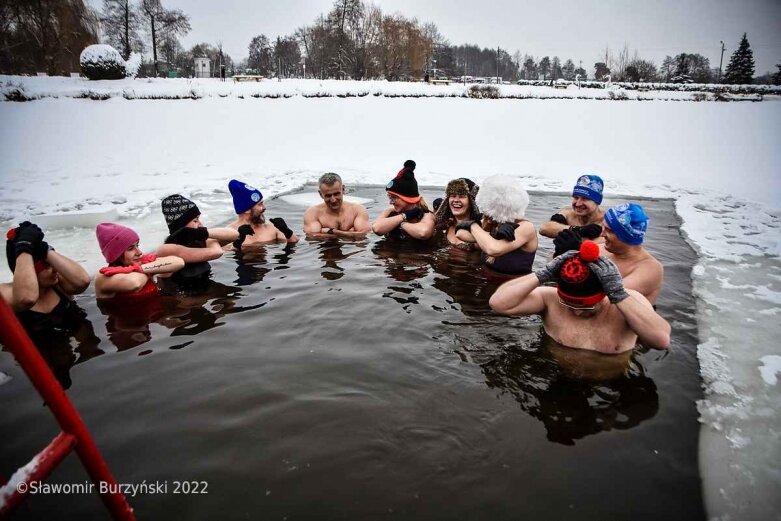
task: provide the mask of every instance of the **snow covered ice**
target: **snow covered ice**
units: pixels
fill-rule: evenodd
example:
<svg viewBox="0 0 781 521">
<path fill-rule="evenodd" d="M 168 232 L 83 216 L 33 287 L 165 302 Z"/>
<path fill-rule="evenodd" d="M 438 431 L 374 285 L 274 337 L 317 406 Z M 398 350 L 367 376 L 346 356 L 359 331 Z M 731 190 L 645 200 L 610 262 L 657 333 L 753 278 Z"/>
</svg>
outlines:
<svg viewBox="0 0 781 521">
<path fill-rule="evenodd" d="M 250 85 L 208 80 L 86 82 L 71 78 L 0 77 L 1 89 L 20 88 L 41 100 L 25 103 L 0 103 L 0 224 L 5 228 L 28 217 L 46 223 L 47 239 L 94 273 L 102 262 L 94 236 L 95 220 L 116 210 L 119 221 L 137 229 L 147 250 L 163 240 L 166 229 L 158 206 L 163 196 L 178 192 L 197 201 L 208 224 L 222 224 L 232 216 L 226 182 L 234 177 L 255 184 L 267 197 L 289 192 L 331 170 L 340 173 L 348 184 L 386 184 L 406 159 L 415 158 L 420 185 L 443 186 L 452 178 L 465 176 L 479 182 L 494 173 L 521 176 L 528 190 L 568 193 L 579 174 L 594 172 L 606 180 L 605 193 L 612 196 L 673 198 L 683 222 L 682 231 L 700 256 L 693 275 L 699 330 L 699 357 L 706 396 L 698 405 L 702 423 L 700 457 L 706 504 L 712 519 L 772 519 L 781 511 L 780 443 L 781 301 L 781 161 L 781 99 L 768 95 L 762 103 L 671 102 L 664 99 L 689 99 L 689 93 L 657 93 L 655 101 L 603 101 L 574 99 L 478 100 L 445 96 L 463 87 L 379 82 L 328 82 L 297 80 Z M 413 93 L 434 88 L 444 96 L 435 98 L 398 98 L 370 95 L 376 92 Z M 86 91 L 107 95 L 107 101 L 75 99 Z M 132 98 L 163 98 L 190 93 L 193 100 L 141 100 Z M 279 99 L 251 97 L 260 92 L 280 94 Z M 356 97 L 304 97 L 319 92 Z M 8 267 L 1 263 L 0 280 L 9 281 Z"/>
</svg>

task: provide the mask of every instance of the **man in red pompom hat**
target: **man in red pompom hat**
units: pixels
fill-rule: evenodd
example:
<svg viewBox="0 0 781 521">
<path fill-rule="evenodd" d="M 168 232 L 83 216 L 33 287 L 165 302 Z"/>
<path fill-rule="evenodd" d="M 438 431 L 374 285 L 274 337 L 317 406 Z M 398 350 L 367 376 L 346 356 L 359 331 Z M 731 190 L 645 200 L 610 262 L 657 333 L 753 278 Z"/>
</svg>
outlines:
<svg viewBox="0 0 781 521">
<path fill-rule="evenodd" d="M 617 354 L 632 350 L 638 342 L 649 348 L 664 349 L 669 348 L 671 327 L 667 321 L 656 313 L 648 299 L 637 291 L 625 288 L 617 267 L 609 260 L 599 255 L 599 246 L 591 241 L 584 241 L 579 251 L 569 251 L 555 258 L 543 268 L 533 273 L 503 284 L 490 299 L 490 305 L 493 310 L 506 315 L 542 315 L 545 333 L 561 345 L 609 354 Z M 555 281 L 556 287 L 543 285 Z"/>
</svg>

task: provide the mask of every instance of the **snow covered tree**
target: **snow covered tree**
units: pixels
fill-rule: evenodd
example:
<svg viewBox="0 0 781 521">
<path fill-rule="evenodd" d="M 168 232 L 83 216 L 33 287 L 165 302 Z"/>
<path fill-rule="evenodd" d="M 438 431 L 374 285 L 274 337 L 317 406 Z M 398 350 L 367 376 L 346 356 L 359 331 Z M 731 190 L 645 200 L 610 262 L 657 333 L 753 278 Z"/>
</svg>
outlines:
<svg viewBox="0 0 781 521">
<path fill-rule="evenodd" d="M 257 74 L 269 76 L 273 68 L 273 51 L 269 39 L 264 35 L 258 35 L 253 38 L 249 45 L 249 49 L 248 68 L 253 69 Z"/>
<path fill-rule="evenodd" d="M 772 77 L 772 83 L 775 85 L 781 85 L 781 63 L 780 63 L 776 65 L 776 66 L 778 70 L 777 71 Z"/>
<path fill-rule="evenodd" d="M 587 78 L 587 74 L 586 70 L 581 67 L 579 67 L 574 70 L 574 77 L 573 79 L 577 78 L 585 81 Z"/>
<path fill-rule="evenodd" d="M 176 37 L 187 34 L 191 28 L 189 21 L 189 17 L 179 10 L 175 9 L 168 10 L 163 7 L 160 0 L 141 0 L 141 13 L 147 24 L 151 39 L 153 54 L 153 60 L 155 76 L 159 76 L 158 59 L 158 42 L 167 37 Z"/>
<path fill-rule="evenodd" d="M 525 61 L 523 66 L 523 70 L 524 74 L 526 80 L 534 80 L 538 79 L 538 68 L 533 57 L 528 57 Z"/>
<path fill-rule="evenodd" d="M 610 70 L 604 62 L 598 62 L 594 64 L 595 74 L 595 80 L 602 81 L 606 76 L 610 74 Z"/>
<path fill-rule="evenodd" d="M 567 59 L 562 67 L 562 75 L 565 80 L 571 81 L 575 79 L 575 68 L 574 64 L 571 59 Z"/>
<path fill-rule="evenodd" d="M 551 63 L 551 79 L 556 80 L 563 77 L 563 71 L 561 65 L 560 59 L 555 55 Z"/>
<path fill-rule="evenodd" d="M 675 73 L 676 65 L 675 59 L 668 55 L 663 60 L 661 68 L 659 72 L 662 80 L 666 82 L 670 82 L 672 77 Z"/>
<path fill-rule="evenodd" d="M 538 68 L 543 77 L 543 80 L 547 79 L 547 78 L 550 73 L 551 69 L 551 64 L 550 59 L 547 55 L 540 60 Z"/>
<path fill-rule="evenodd" d="M 727 66 L 724 77 L 724 82 L 728 84 L 751 84 L 755 70 L 755 65 L 753 57 L 753 53 L 748 42 L 746 33 L 744 33 L 738 48 L 732 55 L 729 63 Z"/>
<path fill-rule="evenodd" d="M 103 0 L 103 7 L 100 19 L 105 37 L 112 46 L 121 51 L 123 57 L 126 61 L 132 52 L 143 52 L 143 43 L 138 32 L 140 25 L 140 16 L 136 8 L 132 4 L 130 0 Z"/>
</svg>

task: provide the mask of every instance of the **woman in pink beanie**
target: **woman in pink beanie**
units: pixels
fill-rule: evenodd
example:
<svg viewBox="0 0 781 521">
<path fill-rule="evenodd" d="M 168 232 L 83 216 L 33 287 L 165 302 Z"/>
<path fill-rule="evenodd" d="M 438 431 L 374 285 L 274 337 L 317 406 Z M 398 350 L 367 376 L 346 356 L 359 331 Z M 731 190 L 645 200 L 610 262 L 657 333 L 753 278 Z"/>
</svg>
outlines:
<svg viewBox="0 0 781 521">
<path fill-rule="evenodd" d="M 97 299 L 110 298 L 118 296 L 139 297 L 159 293 L 153 279 L 153 275 L 174 273 L 184 266 L 184 261 L 177 256 L 158 257 L 153 254 L 144 255 L 139 248 L 139 236 L 130 228 L 115 223 L 100 223 L 95 230 L 101 252 L 109 265 L 100 269 L 95 278 L 95 290 Z"/>
</svg>

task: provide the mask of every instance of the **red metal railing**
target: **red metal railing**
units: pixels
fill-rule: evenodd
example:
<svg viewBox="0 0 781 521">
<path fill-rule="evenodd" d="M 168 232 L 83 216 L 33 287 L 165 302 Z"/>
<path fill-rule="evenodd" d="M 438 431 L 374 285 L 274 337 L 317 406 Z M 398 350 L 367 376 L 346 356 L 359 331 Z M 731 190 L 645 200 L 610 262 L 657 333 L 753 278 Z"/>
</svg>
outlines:
<svg viewBox="0 0 781 521">
<path fill-rule="evenodd" d="M 0 297 L 0 341 L 10 350 L 29 379 L 48 406 L 63 431 L 25 467 L 16 473 L 4 487 L 0 487 L 0 519 L 5 519 L 18 504 L 22 502 L 30 489 L 29 484 L 46 478 L 57 465 L 74 449 L 85 469 L 95 485 L 95 490 L 119 491 L 118 486 L 79 414 L 11 309 L 4 299 Z M 106 492 L 99 494 L 114 520 L 134 521 L 135 517 L 123 494 Z M 27 486 L 17 486 L 23 482 Z"/>
</svg>

